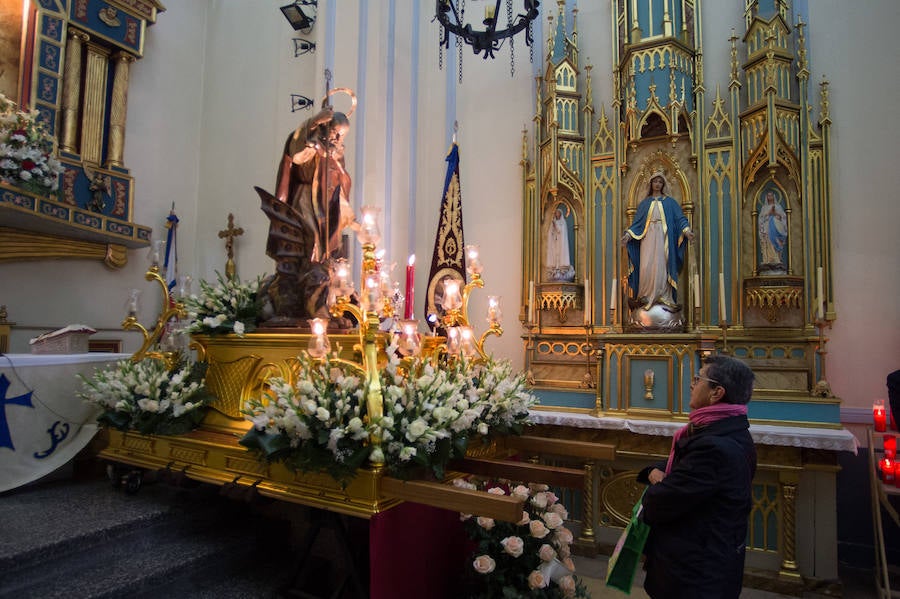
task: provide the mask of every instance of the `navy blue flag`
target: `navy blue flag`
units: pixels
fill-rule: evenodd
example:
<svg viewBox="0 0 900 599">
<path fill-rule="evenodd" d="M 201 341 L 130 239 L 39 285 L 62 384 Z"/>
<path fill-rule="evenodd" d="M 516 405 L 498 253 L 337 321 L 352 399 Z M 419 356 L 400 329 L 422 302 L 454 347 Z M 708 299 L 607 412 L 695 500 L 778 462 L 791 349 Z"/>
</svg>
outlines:
<svg viewBox="0 0 900 599">
<path fill-rule="evenodd" d="M 433 330 L 439 327 L 438 320 L 444 311 L 441 305 L 441 299 L 443 295 L 443 280 L 449 277 L 459 280 L 462 286 L 465 282 L 465 261 L 462 210 L 459 171 L 459 146 L 454 142 L 446 158 L 447 168 L 442 194 L 438 224 L 429 277 L 425 297 L 425 313 L 428 324 Z"/>
</svg>

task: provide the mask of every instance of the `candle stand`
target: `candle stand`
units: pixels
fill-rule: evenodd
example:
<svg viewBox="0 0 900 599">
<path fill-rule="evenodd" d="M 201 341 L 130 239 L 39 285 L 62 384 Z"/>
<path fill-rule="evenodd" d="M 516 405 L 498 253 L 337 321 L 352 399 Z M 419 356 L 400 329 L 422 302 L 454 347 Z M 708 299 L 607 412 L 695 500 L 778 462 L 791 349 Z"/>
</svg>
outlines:
<svg viewBox="0 0 900 599">
<path fill-rule="evenodd" d="M 817 318 L 815 322 L 818 330 L 818 343 L 816 353 L 819 358 L 819 364 L 820 376 L 815 384 L 814 395 L 821 397 L 832 397 L 833 395 L 826 376 L 826 357 L 827 351 L 825 347 L 829 338 L 824 336 L 825 327 L 831 327 L 831 322 L 823 318 Z"/>
<path fill-rule="evenodd" d="M 590 335 L 592 328 L 592 324 L 585 324 L 585 343 L 584 347 L 585 357 L 585 372 L 581 382 L 581 388 L 586 389 L 592 389 L 596 387 L 594 379 L 591 372 L 591 358 L 594 354 L 594 349 L 590 339 Z"/>
<path fill-rule="evenodd" d="M 719 325 L 722 330 L 722 336 L 723 344 L 721 352 L 722 354 L 727 355 L 730 353 L 727 343 L 727 337 L 728 321 L 720 321 Z"/>
</svg>

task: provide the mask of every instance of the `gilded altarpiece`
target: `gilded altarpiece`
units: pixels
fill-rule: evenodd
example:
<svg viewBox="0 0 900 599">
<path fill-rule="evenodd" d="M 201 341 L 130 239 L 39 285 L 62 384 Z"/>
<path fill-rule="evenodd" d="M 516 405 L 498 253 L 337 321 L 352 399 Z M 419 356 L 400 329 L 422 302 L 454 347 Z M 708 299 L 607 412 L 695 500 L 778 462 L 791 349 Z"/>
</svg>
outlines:
<svg viewBox="0 0 900 599">
<path fill-rule="evenodd" d="M 155 0 L 34 0 L 3 3 L 4 11 L 15 13 L 0 20 L 0 70 L 13 72 L 0 79 L 0 91 L 23 108 L 36 110 L 42 123 L 56 139 L 55 154 L 64 167 L 56 193 L 45 196 L 27 191 L 6 182 L 0 182 L 0 260 L 10 261 L 66 257 L 97 259 L 118 269 L 127 262 L 127 249 L 149 246 L 152 229 L 134 222 L 134 180 L 123 161 L 127 112 L 127 96 L 131 65 L 143 55 L 146 30 L 165 8 Z"/>
<path fill-rule="evenodd" d="M 806 578 L 836 577 L 835 521 L 821 516 L 821 501 L 834 503 L 835 447 L 807 446 L 788 439 L 795 430 L 840 432 L 840 400 L 832 395 L 826 378 L 826 332 L 833 318 L 830 239 L 828 83 L 820 83 L 816 121 L 809 96 L 805 22 L 788 1 L 739 0 L 745 16 L 744 31 L 702 31 L 700 1 L 612 0 L 614 97 L 594 115 L 592 81 L 602 67 L 579 64 L 578 26 L 597 30 L 602 24 L 580 22 L 561 2 L 552 18 L 542 77 L 537 80 L 537 111 L 523 141 L 524 250 L 521 312 L 526 368 L 547 413 L 541 435 L 616 444 L 616 460 L 589 464 L 593 477 L 584 490 L 592 529 L 623 526 L 639 493 L 634 471 L 668 454 L 672 432 L 688 420 L 691 379 L 706 354 L 727 353 L 747 362 L 757 375 L 750 415 L 752 427 L 776 431 L 768 436 L 756 434 L 760 459 L 748 544 L 748 566 L 776 571 L 783 582 L 798 585 Z M 658 174 L 694 234 L 677 273 L 669 273 L 673 301 L 651 305 L 630 283 L 631 264 L 622 239 Z M 560 207 L 568 218 L 571 279 L 559 282 L 552 222 Z M 712 51 L 724 53 L 731 71 L 712 83 L 704 77 L 703 55 Z"/>
</svg>

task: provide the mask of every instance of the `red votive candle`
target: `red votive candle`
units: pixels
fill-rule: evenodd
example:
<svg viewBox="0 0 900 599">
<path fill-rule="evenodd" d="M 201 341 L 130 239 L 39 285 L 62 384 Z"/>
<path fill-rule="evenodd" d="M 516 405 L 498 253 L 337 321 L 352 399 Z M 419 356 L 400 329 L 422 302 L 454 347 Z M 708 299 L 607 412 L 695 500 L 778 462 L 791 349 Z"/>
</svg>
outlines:
<svg viewBox="0 0 900 599">
<path fill-rule="evenodd" d="M 884 457 L 895 461 L 896 453 L 896 437 L 893 435 L 885 435 L 883 441 Z"/>
<path fill-rule="evenodd" d="M 895 484 L 895 465 L 894 461 L 888 458 L 883 458 L 880 463 L 882 475 L 882 479 L 885 484 Z"/>
<path fill-rule="evenodd" d="M 886 431 L 886 414 L 883 400 L 875 400 L 873 403 L 873 418 L 875 431 L 880 432 Z"/>
</svg>

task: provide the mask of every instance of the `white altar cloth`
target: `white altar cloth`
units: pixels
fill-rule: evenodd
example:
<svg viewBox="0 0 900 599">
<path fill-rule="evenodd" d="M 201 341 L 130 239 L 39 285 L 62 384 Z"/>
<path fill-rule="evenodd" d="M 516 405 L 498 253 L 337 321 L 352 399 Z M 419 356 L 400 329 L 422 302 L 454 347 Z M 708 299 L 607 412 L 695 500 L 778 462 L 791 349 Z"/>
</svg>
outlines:
<svg viewBox="0 0 900 599">
<path fill-rule="evenodd" d="M 131 354 L 90 353 L 57 355 L 0 354 L 0 493 L 39 479 L 69 462 L 96 434 L 98 427 L 95 421 L 98 409 L 76 396 L 82 385 L 76 374 L 91 377 L 95 368 L 103 368 L 119 360 L 129 358 Z"/>
<path fill-rule="evenodd" d="M 856 437 L 844 428 L 839 429 L 812 427 L 795 427 L 783 425 L 767 425 L 751 424 L 750 433 L 757 444 L 808 448 L 857 453 L 858 443 Z M 676 430 L 684 426 L 683 422 L 656 421 L 605 416 L 597 417 L 590 414 L 539 410 L 531 410 L 531 420 L 536 424 L 576 427 L 583 428 L 613 430 L 625 430 L 638 434 L 664 436 L 673 436 Z"/>
</svg>

